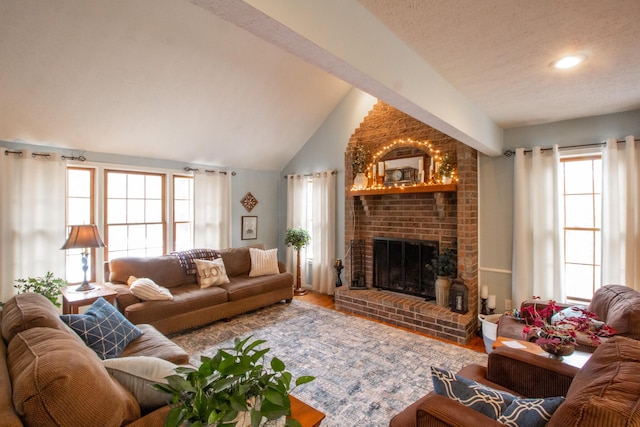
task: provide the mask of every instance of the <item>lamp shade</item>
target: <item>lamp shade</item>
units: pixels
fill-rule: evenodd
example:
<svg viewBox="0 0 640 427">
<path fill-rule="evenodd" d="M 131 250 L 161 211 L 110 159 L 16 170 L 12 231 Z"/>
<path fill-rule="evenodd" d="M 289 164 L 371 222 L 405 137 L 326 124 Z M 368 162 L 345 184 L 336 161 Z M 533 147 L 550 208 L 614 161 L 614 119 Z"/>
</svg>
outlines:
<svg viewBox="0 0 640 427">
<path fill-rule="evenodd" d="M 104 247 L 105 245 L 101 239 L 96 226 L 92 224 L 90 225 L 72 225 L 68 238 L 61 248 L 63 250 L 81 248 L 91 248 Z"/>
</svg>

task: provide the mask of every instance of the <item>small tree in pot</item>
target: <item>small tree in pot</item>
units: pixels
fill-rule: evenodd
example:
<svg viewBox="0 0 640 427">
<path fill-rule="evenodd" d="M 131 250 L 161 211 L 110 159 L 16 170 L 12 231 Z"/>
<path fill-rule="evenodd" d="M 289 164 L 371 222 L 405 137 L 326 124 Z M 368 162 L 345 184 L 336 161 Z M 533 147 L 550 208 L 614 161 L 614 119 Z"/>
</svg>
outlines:
<svg viewBox="0 0 640 427">
<path fill-rule="evenodd" d="M 300 251 L 310 243 L 310 236 L 306 229 L 300 228 L 296 229 L 292 228 L 288 228 L 286 233 L 285 242 L 286 246 L 292 246 L 295 248 L 297 255 L 296 274 L 296 287 L 294 293 L 296 295 L 304 295 L 307 293 L 306 289 L 301 287 L 301 274 Z"/>
</svg>

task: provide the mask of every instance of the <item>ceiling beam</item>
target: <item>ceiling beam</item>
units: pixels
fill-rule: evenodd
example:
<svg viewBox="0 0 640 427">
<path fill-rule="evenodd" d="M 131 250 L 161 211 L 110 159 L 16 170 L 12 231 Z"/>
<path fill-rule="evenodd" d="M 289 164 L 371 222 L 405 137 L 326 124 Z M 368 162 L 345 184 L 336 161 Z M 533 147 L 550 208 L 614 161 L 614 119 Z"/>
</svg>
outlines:
<svg viewBox="0 0 640 427">
<path fill-rule="evenodd" d="M 448 135 L 490 156 L 500 155 L 503 147 L 502 129 L 444 79 L 426 62 L 415 53 L 356 1 L 335 0 L 282 2 L 278 0 L 189 0 L 194 4 L 270 42 L 389 104 Z"/>
</svg>

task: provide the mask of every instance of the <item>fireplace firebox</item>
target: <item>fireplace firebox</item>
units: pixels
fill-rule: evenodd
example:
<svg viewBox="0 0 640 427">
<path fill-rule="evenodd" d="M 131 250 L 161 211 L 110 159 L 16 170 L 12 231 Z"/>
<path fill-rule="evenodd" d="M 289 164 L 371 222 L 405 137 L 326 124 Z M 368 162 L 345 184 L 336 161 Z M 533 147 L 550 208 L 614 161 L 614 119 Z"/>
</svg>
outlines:
<svg viewBox="0 0 640 427">
<path fill-rule="evenodd" d="M 435 289 L 435 275 L 427 266 L 431 264 L 431 260 L 436 257 L 439 252 L 439 242 L 435 241 L 414 240 L 376 237 L 373 240 L 373 287 L 423 297 L 428 300 L 435 300 L 436 296 Z"/>
</svg>

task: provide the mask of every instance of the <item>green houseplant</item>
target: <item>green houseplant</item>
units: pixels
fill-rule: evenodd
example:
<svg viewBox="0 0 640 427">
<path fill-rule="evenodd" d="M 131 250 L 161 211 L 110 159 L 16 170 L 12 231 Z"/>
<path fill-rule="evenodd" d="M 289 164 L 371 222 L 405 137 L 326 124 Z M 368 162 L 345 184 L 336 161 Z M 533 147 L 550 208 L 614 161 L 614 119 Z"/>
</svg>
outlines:
<svg viewBox="0 0 640 427">
<path fill-rule="evenodd" d="M 289 393 L 298 386 L 313 381 L 316 377 L 302 376 L 296 379 L 292 388 L 292 373 L 285 371 L 285 365 L 278 357 L 273 357 L 268 368 L 264 365 L 264 357 L 271 349 L 260 349 L 265 340 L 257 340 L 250 342 L 251 336 L 243 339 L 235 338 L 233 348 L 220 348 L 212 358 L 202 356 L 202 363 L 198 369 L 183 367 L 176 368 L 176 375 L 167 377 L 168 384 L 153 384 L 154 389 L 173 395 L 171 409 L 165 421 L 165 427 L 175 427 L 185 425 L 196 426 L 236 427 L 239 416 L 250 415 L 251 427 L 257 427 L 267 420 L 275 420 L 291 413 Z M 290 419 L 285 424 L 289 427 L 300 427 L 298 420 Z"/>
<path fill-rule="evenodd" d="M 41 294 L 51 301 L 55 306 L 60 307 L 61 305 L 58 301 L 58 299 L 61 294 L 61 288 L 67 285 L 67 281 L 61 278 L 54 278 L 53 273 L 48 271 L 44 277 L 30 277 L 26 279 L 16 279 L 17 284 L 13 286 L 18 290 L 18 293 L 23 293 L 32 292 Z"/>
<path fill-rule="evenodd" d="M 295 229 L 293 228 L 288 228 L 286 233 L 285 242 L 286 246 L 291 246 L 295 248 L 297 254 L 296 273 L 296 287 L 294 291 L 295 295 L 304 295 L 307 293 L 306 289 L 301 287 L 301 273 L 300 250 L 308 245 L 311 238 L 307 230 L 300 228 Z"/>
</svg>

